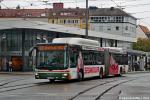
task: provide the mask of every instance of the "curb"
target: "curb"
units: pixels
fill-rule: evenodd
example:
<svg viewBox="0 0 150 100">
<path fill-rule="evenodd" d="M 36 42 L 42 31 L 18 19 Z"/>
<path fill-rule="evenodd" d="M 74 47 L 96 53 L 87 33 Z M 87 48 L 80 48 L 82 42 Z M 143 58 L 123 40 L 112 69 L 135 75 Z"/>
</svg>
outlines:
<svg viewBox="0 0 150 100">
<path fill-rule="evenodd" d="M 15 75 L 34 75 L 34 72 L 0 72 L 0 74 Z M 132 72 L 128 72 L 125 74 L 135 74 L 140 73 L 138 74 L 143 73 L 150 73 L 150 71 L 134 71 Z"/>
<path fill-rule="evenodd" d="M 15 75 L 34 75 L 34 72 L 0 72 L 0 74 Z"/>
<path fill-rule="evenodd" d="M 128 72 L 125 74 L 131 74 L 144 73 L 150 73 L 150 71 L 131 71 L 133 72 Z"/>
</svg>

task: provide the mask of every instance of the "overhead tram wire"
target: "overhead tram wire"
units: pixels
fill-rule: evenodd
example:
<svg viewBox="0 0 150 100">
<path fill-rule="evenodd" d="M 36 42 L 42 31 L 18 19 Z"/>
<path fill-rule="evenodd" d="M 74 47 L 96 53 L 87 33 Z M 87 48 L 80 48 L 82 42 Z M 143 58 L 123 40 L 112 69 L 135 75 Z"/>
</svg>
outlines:
<svg viewBox="0 0 150 100">
<path fill-rule="evenodd" d="M 24 1 L 30 4 L 27 6 L 20 6 L 22 10 L 23 8 L 26 9 L 26 7 L 35 7 L 49 5 L 51 5 L 55 2 L 49 3 L 49 1 L 46 5 L 46 3 L 41 5 L 33 5 L 31 6 L 32 1 Z M 5 8 L 10 9 L 14 9 L 18 6 L 14 7 L 10 7 L 6 6 L 3 2 L 0 2 L 0 4 L 4 6 Z M 62 2 L 65 3 L 76 3 L 74 2 Z M 35 1 L 33 2 L 38 2 L 41 3 L 39 1 Z M 18 5 L 20 5 L 19 3 Z M 42 1 L 41 2 L 42 4 Z M 38 9 L 38 8 L 37 7 L 37 9 Z"/>
<path fill-rule="evenodd" d="M 145 17 L 141 18 L 138 18 L 142 20 L 143 19 L 149 19 L 150 17 Z"/>
<path fill-rule="evenodd" d="M 119 9 L 123 10 L 123 8 L 117 4 L 114 0 L 109 0 L 112 1 Z"/>
<path fill-rule="evenodd" d="M 4 4 L 1 2 L 0 3 L 1 4 L 7 8 L 8 9 L 10 8 L 8 7 Z"/>
<path fill-rule="evenodd" d="M 123 8 L 117 4 L 114 0 L 110 0 L 122 11 L 123 11 Z M 123 20 L 121 24 L 122 28 L 122 31 L 121 29 L 122 33 L 122 36 L 124 36 L 123 33 L 124 33 L 123 30 L 123 25 L 124 21 Z M 122 46 L 122 48 L 123 48 L 123 47 Z"/>
<path fill-rule="evenodd" d="M 129 14 L 133 14 L 144 13 L 150 12 L 150 10 L 147 11 L 135 12 Z"/>
<path fill-rule="evenodd" d="M 129 5 L 124 5 L 129 8 L 134 7 L 141 6 L 150 5 L 150 3 L 144 3 L 146 4 L 141 4 Z"/>
<path fill-rule="evenodd" d="M 39 24 L 33 21 L 27 20 L 26 21 L 37 24 L 36 26 Z M 11 8 L 5 5 L 6 8 L 8 9 L 17 8 L 15 7 L 11 7 Z M 8 27 L 10 26 L 3 25 L 1 26 Z M 29 7 L 27 6 L 22 6 L 25 7 Z M 6 20 L 1 20 L 4 21 L 6 22 Z M 20 19 L 23 20 L 25 19 Z M 7 22 L 9 22 L 8 20 Z M 39 6 L 39 5 L 38 4 L 38 6 Z M 15 19 L 14 20 L 15 22 Z"/>
</svg>

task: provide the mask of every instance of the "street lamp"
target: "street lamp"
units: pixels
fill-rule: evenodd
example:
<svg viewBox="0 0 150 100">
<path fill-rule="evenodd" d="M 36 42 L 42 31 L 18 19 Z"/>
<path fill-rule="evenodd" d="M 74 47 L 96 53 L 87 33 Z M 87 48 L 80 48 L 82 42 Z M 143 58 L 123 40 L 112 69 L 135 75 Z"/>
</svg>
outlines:
<svg viewBox="0 0 150 100">
<path fill-rule="evenodd" d="M 6 69 L 7 67 L 7 63 L 6 65 L 7 61 L 7 38 L 5 32 L 2 36 L 2 40 L 4 41 L 4 49 L 3 50 L 4 54 L 3 52 L 4 58 L 4 70 L 8 70 Z"/>
<path fill-rule="evenodd" d="M 89 15 L 88 4 L 88 0 L 86 0 L 86 26 L 85 37 L 88 38 L 88 19 Z"/>
</svg>

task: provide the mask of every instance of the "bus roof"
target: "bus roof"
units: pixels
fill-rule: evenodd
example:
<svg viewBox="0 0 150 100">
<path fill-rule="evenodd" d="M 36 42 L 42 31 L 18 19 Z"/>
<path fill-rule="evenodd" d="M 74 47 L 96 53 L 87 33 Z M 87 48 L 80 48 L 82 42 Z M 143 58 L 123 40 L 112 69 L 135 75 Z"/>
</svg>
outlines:
<svg viewBox="0 0 150 100">
<path fill-rule="evenodd" d="M 103 47 L 104 49 L 108 49 L 110 51 L 108 52 L 119 53 L 126 53 L 126 50 L 122 48 L 116 47 Z"/>
<path fill-rule="evenodd" d="M 135 50 L 128 49 L 128 51 L 127 49 L 128 54 L 137 55 L 146 55 L 147 53 L 143 51 Z"/>
<path fill-rule="evenodd" d="M 56 38 L 54 39 L 53 39 L 52 43 L 64 43 L 76 45 L 90 46 L 100 47 L 100 43 L 98 41 L 94 40 L 87 39 L 81 38 Z"/>
</svg>

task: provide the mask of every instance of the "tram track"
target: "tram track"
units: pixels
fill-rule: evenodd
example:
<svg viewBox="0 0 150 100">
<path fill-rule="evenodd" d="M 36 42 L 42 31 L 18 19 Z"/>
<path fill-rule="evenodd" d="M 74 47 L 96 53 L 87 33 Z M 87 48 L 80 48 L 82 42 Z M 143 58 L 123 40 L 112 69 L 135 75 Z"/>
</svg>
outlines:
<svg viewBox="0 0 150 100">
<path fill-rule="evenodd" d="M 101 83 L 97 83 L 97 85 L 92 86 L 86 89 L 80 91 L 75 95 L 71 96 L 73 97 L 68 97 L 67 100 L 79 100 L 77 99 L 84 96 L 82 95 L 86 95 L 84 94 L 94 89 L 104 87 L 104 85 L 109 86 L 107 87 L 103 90 L 102 89 L 101 93 L 97 93 L 99 94 L 95 96 L 94 99 L 90 99 L 93 100 L 99 100 L 108 92 L 114 88 L 124 83 L 126 83 L 137 79 L 141 77 L 144 77 L 142 76 L 139 77 L 134 77 L 127 79 L 129 78 L 123 77 L 125 78 L 121 77 L 120 77 L 116 79 L 110 80 L 109 78 L 108 80 L 106 79 L 98 81 Z M 34 83 L 24 83 L 16 85 L 7 86 L 3 86 L 1 87 L 0 85 L 0 93 L 10 92 L 16 90 L 29 88 L 39 86 L 46 85 L 50 83 L 48 82 L 36 82 Z M 10 80 L 9 83 L 14 82 L 16 81 L 17 83 L 17 79 L 15 80 Z M 18 79 L 18 81 L 24 80 L 26 79 Z M 110 86 L 107 85 L 111 84 L 110 85 Z M 99 92 L 101 91 L 96 91 Z"/>
<path fill-rule="evenodd" d="M 28 78 L 17 78 L 15 79 L 11 79 L 13 80 L 9 79 L 1 80 L 0 83 L 0 93 L 11 91 L 20 89 L 32 87 L 36 86 L 45 85 L 49 83 L 47 82 L 43 82 L 39 83 L 35 82 L 36 83 L 31 82 L 33 83 L 27 83 L 19 84 L 15 85 L 17 84 L 5 86 L 10 83 L 20 82 L 18 81 L 28 80 Z"/>
<path fill-rule="evenodd" d="M 40 83 L 32 83 L 20 84 L 16 85 L 6 86 L 0 87 L 0 93 L 9 92 L 10 91 L 22 89 L 27 88 L 38 86 L 46 85 L 50 83 L 48 82 L 42 82 Z M 76 95 L 72 97 L 69 99 L 67 100 L 73 100 L 83 94 L 93 89 L 106 84 L 115 82 L 118 80 L 114 80 L 108 81 L 109 80 L 105 81 L 107 80 L 103 81 L 99 84 L 91 87 L 80 92 Z M 119 84 L 117 84 L 109 89 L 105 91 L 103 91 L 105 92 L 101 94 L 97 97 L 98 98 L 94 100 L 97 100 L 107 92 L 111 89 L 121 84 L 120 82 Z M 13 82 L 16 82 L 22 80 L 26 80 L 24 79 L 15 79 L 17 80 L 13 80 L 5 83 L 6 84 Z M 123 83 L 125 83 L 124 81 Z"/>
<path fill-rule="evenodd" d="M 2 80 L 0 82 L 0 87 L 8 84 L 11 83 L 23 80 L 25 80 L 25 78 L 18 78 L 11 80 L 12 79 L 8 79 Z"/>
<path fill-rule="evenodd" d="M 100 86 L 101 86 L 108 83 L 116 81 L 117 80 L 113 80 L 113 81 L 101 83 L 97 85 L 91 87 L 80 92 L 74 96 L 68 99 L 69 100 L 74 100 L 74 99 L 88 91 L 92 90 L 92 89 L 97 87 Z"/>
<path fill-rule="evenodd" d="M 25 80 L 28 80 L 28 78 L 16 78 L 14 79 L 9 79 L 1 80 L 0 83 L 0 93 L 6 92 L 9 91 L 13 91 L 14 90 L 26 88 L 36 86 L 41 84 L 42 85 L 45 83 L 26 83 L 14 85 L 10 85 L 6 86 L 8 84 L 17 82 Z"/>
<path fill-rule="evenodd" d="M 81 96 L 88 92 L 92 90 L 101 86 L 106 85 L 110 83 L 111 85 L 111 83 L 115 83 L 115 84 L 109 87 L 100 93 L 98 93 L 98 96 L 94 97 L 95 98 L 91 100 L 100 100 L 101 98 L 102 97 L 111 90 L 120 85 L 124 83 L 130 82 L 138 79 L 141 77 L 144 77 L 142 76 L 138 77 L 135 77 L 131 79 L 123 80 L 125 81 L 117 80 L 118 81 L 115 80 L 109 81 L 102 83 L 99 84 L 86 89 L 82 91 L 81 91 L 75 95 L 68 99 L 69 100 L 77 100 L 77 98 L 83 97 Z"/>
<path fill-rule="evenodd" d="M 124 83 L 130 82 L 134 80 L 137 80 L 135 79 L 131 79 L 129 80 L 125 80 L 127 81 L 120 82 L 112 86 L 105 90 L 100 94 L 98 94 L 100 95 L 96 97 L 95 100 L 100 100 L 101 98 L 102 97 L 108 92 L 114 88 Z"/>
<path fill-rule="evenodd" d="M 43 82 L 41 83 L 33 83 L 23 84 L 11 86 L 3 88 L 0 88 L 0 93 L 9 92 L 10 91 L 22 89 L 27 88 L 38 86 L 45 85 L 49 83 L 47 82 Z"/>
<path fill-rule="evenodd" d="M 17 80 L 13 80 L 6 82 L 1 86 L 0 87 L 0 93 L 11 91 L 21 89 L 28 88 L 32 87 L 46 85 L 50 83 L 48 82 L 44 82 L 36 83 L 38 82 L 34 83 L 27 83 L 15 85 L 5 86 L 4 85 L 15 82 L 23 80 L 27 80 L 25 79 L 15 79 Z M 78 95 L 74 97 L 74 98 L 78 96 L 79 95 L 80 95 L 85 92 L 97 87 L 101 85 L 115 81 L 117 80 L 112 80 L 114 81 L 109 81 L 105 82 L 105 80 L 102 84 L 101 82 L 100 84 L 87 89 L 79 93 L 78 94 Z M 4 81 L 6 81 L 5 79 Z"/>
</svg>

